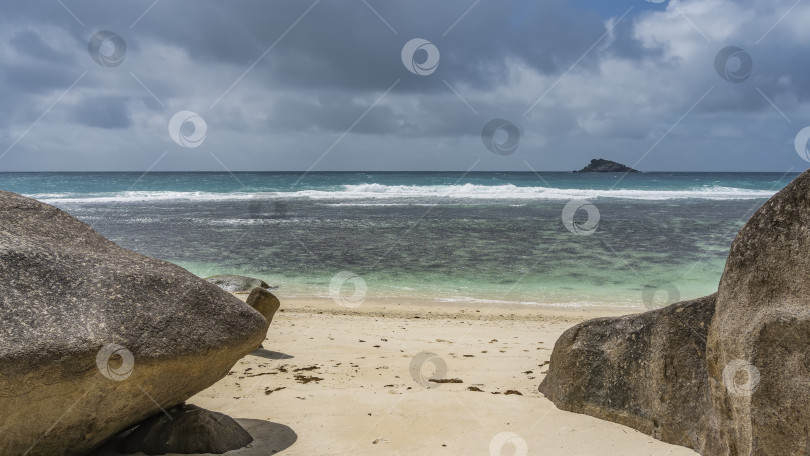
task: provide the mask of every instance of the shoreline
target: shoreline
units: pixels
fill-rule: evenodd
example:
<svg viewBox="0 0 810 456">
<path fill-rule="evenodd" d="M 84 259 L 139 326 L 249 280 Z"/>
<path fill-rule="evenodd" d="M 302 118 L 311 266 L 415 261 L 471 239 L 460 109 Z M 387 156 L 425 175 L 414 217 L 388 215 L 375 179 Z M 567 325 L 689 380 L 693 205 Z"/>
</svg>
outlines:
<svg viewBox="0 0 810 456">
<path fill-rule="evenodd" d="M 438 319 L 497 320 L 507 319 L 514 320 L 543 321 L 548 320 L 572 322 L 572 324 L 594 318 L 620 316 L 644 312 L 648 310 L 638 306 L 628 306 L 624 307 L 608 305 L 598 306 L 575 306 L 513 303 L 465 302 L 450 302 L 420 298 L 409 298 L 393 297 L 389 298 L 369 297 L 355 307 L 342 306 L 329 297 L 283 297 L 281 312 L 300 313 L 312 313 L 351 316 L 372 316 L 376 317 Z M 244 301 L 249 293 L 231 293 L 235 296 Z"/>
</svg>

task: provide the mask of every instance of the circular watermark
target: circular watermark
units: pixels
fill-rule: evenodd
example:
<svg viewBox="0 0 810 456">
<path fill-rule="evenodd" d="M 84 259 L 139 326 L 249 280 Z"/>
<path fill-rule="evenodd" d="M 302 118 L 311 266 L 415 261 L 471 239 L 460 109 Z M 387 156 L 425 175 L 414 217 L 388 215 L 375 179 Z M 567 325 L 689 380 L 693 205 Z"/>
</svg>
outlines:
<svg viewBox="0 0 810 456">
<path fill-rule="evenodd" d="M 430 75 L 435 72 L 438 66 L 440 55 L 438 48 L 432 43 L 427 40 L 419 38 L 415 38 L 408 41 L 403 47 L 401 53 L 401 58 L 404 65 L 411 73 L 422 76 Z"/>
<path fill-rule="evenodd" d="M 119 344 L 111 343 L 101 348 L 97 354 L 96 363 L 98 369 L 104 377 L 117 381 L 122 381 L 128 378 L 132 373 L 134 366 L 134 356 L 129 350 Z"/>
<path fill-rule="evenodd" d="M 444 379 L 447 373 L 447 365 L 444 359 L 432 352 L 423 351 L 413 357 L 410 363 L 409 370 L 411 377 L 416 383 L 425 388 L 434 388 L 441 385 L 441 383 L 430 381 Z M 429 364 L 433 366 L 432 372 L 425 376 L 425 366 Z"/>
<path fill-rule="evenodd" d="M 733 46 L 729 46 L 720 50 L 715 57 L 715 68 L 719 76 L 726 81 L 734 83 L 741 83 L 745 81 L 750 77 L 753 67 L 753 60 L 749 53 L 739 47 Z"/>
<path fill-rule="evenodd" d="M 483 142 L 485 146 L 489 151 L 498 155 L 509 155 L 515 152 L 519 144 L 520 136 L 519 129 L 511 122 L 507 120 L 496 118 L 488 122 L 482 129 L 481 136 Z"/>
<path fill-rule="evenodd" d="M 810 142 L 810 126 L 804 128 L 798 132 L 794 140 L 794 146 L 796 151 L 800 158 L 806 161 L 810 162 L 810 149 L 808 149 L 808 142 Z"/>
<path fill-rule="evenodd" d="M 680 301 L 680 294 L 679 290 L 674 284 L 667 282 L 653 282 L 644 286 L 642 293 L 642 300 L 646 308 L 650 310 L 659 309 Z M 665 293 L 665 297 L 661 296 Z"/>
<path fill-rule="evenodd" d="M 597 207 L 587 200 L 572 200 L 565 205 L 562 212 L 562 221 L 565 227 L 572 233 L 585 236 L 593 234 L 596 230 L 600 222 L 600 213 Z M 575 221 L 576 213 L 581 210 L 585 211 L 587 218 L 585 221 Z"/>
<path fill-rule="evenodd" d="M 256 195 L 249 200 L 248 205 L 248 217 L 253 220 L 268 219 L 282 219 L 286 218 L 289 210 L 288 205 L 284 200 L 275 198 L 270 198 L 260 195 Z"/>
<path fill-rule="evenodd" d="M 503 454 L 504 446 L 509 445 L 513 448 L 513 452 L 507 453 L 516 456 L 526 456 L 528 453 L 528 446 L 525 440 L 517 434 L 510 432 L 501 432 L 493 437 L 489 446 L 489 452 L 490 456 L 502 456 Z"/>
<path fill-rule="evenodd" d="M 759 385 L 760 381 L 760 372 L 757 367 L 747 361 L 739 359 L 734 359 L 727 364 L 723 370 L 722 374 L 724 385 L 731 395 L 743 397 L 751 396 L 755 392 Z"/>
<path fill-rule="evenodd" d="M 127 48 L 125 40 L 120 36 L 113 32 L 104 30 L 98 32 L 92 36 L 88 44 L 88 50 L 91 57 L 97 64 L 106 67 L 117 67 L 123 62 Z"/>
<path fill-rule="evenodd" d="M 180 111 L 173 115 L 168 124 L 168 131 L 173 141 L 179 145 L 186 148 L 195 148 L 201 145 L 206 137 L 207 129 L 207 125 L 204 119 L 196 113 L 189 111 Z M 186 127 L 193 129 L 189 132 Z"/>
<path fill-rule="evenodd" d="M 365 280 L 355 273 L 347 271 L 341 271 L 333 276 L 329 285 L 329 294 L 334 302 L 341 306 L 349 308 L 357 308 L 362 304 L 366 297 L 367 287 Z M 344 295 L 344 288 L 348 283 L 352 284 L 354 290 L 351 295 Z"/>
</svg>

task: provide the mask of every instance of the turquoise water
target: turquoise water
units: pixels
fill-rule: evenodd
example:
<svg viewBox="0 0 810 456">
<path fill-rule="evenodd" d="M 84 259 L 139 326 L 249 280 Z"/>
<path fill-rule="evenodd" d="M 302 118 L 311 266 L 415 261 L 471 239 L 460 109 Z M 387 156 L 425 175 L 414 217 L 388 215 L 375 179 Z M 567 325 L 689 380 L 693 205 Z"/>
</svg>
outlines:
<svg viewBox="0 0 810 456">
<path fill-rule="evenodd" d="M 765 173 L 656 173 L 634 174 L 511 173 L 337 173 L 173 173 L 0 173 L 0 187 L 54 204 L 82 220 L 122 246 L 178 264 L 201 276 L 225 273 L 239 273 L 260 277 L 277 286 L 282 296 L 329 296 L 330 280 L 344 270 L 363 278 L 369 296 L 426 297 L 447 301 L 486 301 L 573 306 L 604 304 L 615 306 L 656 306 L 668 300 L 697 297 L 715 291 L 731 240 L 753 211 L 796 176 Z M 353 290 L 338 290 L 350 296 Z"/>
</svg>

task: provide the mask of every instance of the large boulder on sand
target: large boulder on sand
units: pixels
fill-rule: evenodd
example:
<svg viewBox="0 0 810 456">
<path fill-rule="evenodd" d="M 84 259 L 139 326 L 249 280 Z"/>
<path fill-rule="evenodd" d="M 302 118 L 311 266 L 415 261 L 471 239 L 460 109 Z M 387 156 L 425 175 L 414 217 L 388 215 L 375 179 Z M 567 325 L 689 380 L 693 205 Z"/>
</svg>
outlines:
<svg viewBox="0 0 810 456">
<path fill-rule="evenodd" d="M 119 432 L 160 411 L 180 403 L 224 377 L 235 362 L 259 345 L 265 337 L 268 322 L 260 313 L 223 290 L 200 279 L 180 267 L 123 249 L 57 208 L 11 193 L 0 191 L 0 387 L 0 454 L 55 455 L 79 455 Z"/>
<path fill-rule="evenodd" d="M 664 441 L 694 448 L 703 447 L 707 427 L 705 414 L 709 407 L 709 391 L 705 357 L 706 337 L 715 307 L 715 295 L 681 303 L 650 312 L 616 318 L 602 318 L 584 322 L 566 331 L 557 342 L 551 357 L 550 369 L 539 390 L 561 409 L 590 415 L 630 426 Z"/>
<path fill-rule="evenodd" d="M 665 441 L 689 447 L 703 454 L 729 456 L 810 454 L 810 261 L 810 171 L 805 172 L 767 202 L 749 220 L 734 239 L 717 295 L 634 316 L 589 321 L 567 330 L 554 347 L 549 372 L 539 389 L 560 407 L 629 425 Z M 714 303 L 713 317 L 709 312 L 710 301 Z"/>
<path fill-rule="evenodd" d="M 707 350 L 709 381 L 719 440 L 706 454 L 752 455 L 806 455 L 810 450 L 810 297 L 810 171 L 804 173 L 762 206 L 742 228 L 732 245 L 718 292 L 716 314 L 708 335 Z"/>
</svg>

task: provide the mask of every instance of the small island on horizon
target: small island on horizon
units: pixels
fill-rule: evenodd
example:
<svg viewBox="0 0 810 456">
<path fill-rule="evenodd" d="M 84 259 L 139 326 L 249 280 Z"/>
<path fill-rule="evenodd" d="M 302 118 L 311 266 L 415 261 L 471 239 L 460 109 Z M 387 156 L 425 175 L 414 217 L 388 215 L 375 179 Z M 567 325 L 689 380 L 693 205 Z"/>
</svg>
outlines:
<svg viewBox="0 0 810 456">
<path fill-rule="evenodd" d="M 639 171 L 627 166 L 607 159 L 597 158 L 599 159 L 592 159 L 589 164 L 579 171 L 573 171 L 574 173 L 583 172 L 620 172 L 639 173 Z"/>
</svg>

